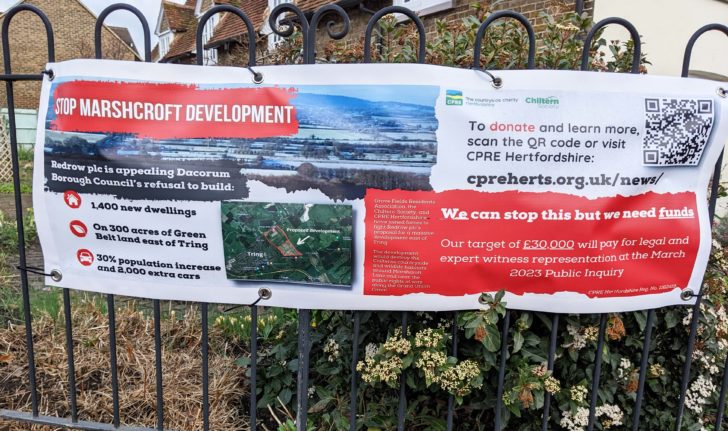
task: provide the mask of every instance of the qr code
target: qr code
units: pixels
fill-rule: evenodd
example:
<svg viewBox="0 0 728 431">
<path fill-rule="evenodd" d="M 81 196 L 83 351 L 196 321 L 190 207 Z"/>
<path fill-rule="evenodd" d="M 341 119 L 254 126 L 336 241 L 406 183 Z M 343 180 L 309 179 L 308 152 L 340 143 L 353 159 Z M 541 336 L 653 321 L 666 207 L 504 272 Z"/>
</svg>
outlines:
<svg viewBox="0 0 728 431">
<path fill-rule="evenodd" d="M 643 164 L 658 166 L 693 166 L 698 165 L 709 138 L 714 121 L 714 110 L 713 101 L 708 99 L 668 99 L 646 98 L 645 103 L 645 127 L 646 131 L 643 141 Z"/>
</svg>

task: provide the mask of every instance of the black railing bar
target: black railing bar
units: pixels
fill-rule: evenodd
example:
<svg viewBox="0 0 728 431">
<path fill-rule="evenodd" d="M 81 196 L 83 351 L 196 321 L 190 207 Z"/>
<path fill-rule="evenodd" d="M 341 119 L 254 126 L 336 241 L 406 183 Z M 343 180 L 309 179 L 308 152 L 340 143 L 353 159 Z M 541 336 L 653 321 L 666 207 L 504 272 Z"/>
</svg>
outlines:
<svg viewBox="0 0 728 431">
<path fill-rule="evenodd" d="M 164 430 L 164 411 L 163 388 L 162 363 L 161 323 L 161 319 L 160 300 L 154 298 L 153 303 L 154 325 L 155 362 L 156 384 L 156 410 L 157 430 Z"/>
<path fill-rule="evenodd" d="M 25 268 L 27 262 L 25 250 L 25 246 L 22 199 L 21 194 L 18 153 L 17 146 L 17 133 L 15 121 L 15 115 L 13 85 L 12 81 L 6 81 L 6 91 L 8 106 L 9 135 L 11 152 L 13 181 L 16 215 L 16 223 L 18 243 L 18 259 L 20 268 Z M 28 275 L 26 270 L 20 270 L 21 287 L 28 363 L 29 369 L 29 379 L 32 411 L 34 416 L 38 416 L 39 412 L 33 337 Z M 5 27 L 2 31 L 6 37 Z M 8 23 L 9 17 L 3 22 Z"/>
<path fill-rule="evenodd" d="M 724 155 L 724 150 L 722 150 L 716 163 L 712 179 L 711 190 L 711 195 L 708 208 L 709 219 L 711 222 L 711 226 L 714 219 L 716 210 L 717 200 L 719 194 L 719 190 L 722 167 L 722 163 Z"/>
<path fill-rule="evenodd" d="M 99 15 L 95 24 L 94 35 L 95 59 L 102 59 L 102 40 L 101 35 L 103 27 L 103 24 L 108 15 L 117 10 L 125 10 L 135 15 L 142 26 L 144 39 L 143 53 L 144 55 L 143 62 L 151 62 L 151 48 L 150 29 L 147 21 L 143 13 L 138 9 L 130 4 L 122 3 L 115 3 L 105 8 Z"/>
<path fill-rule="evenodd" d="M 310 353 L 311 309 L 300 309 L 298 315 L 298 356 L 299 362 L 298 367 L 297 390 L 297 400 L 296 427 L 297 431 L 307 431 L 308 400 Z"/>
<path fill-rule="evenodd" d="M 361 319 L 360 311 L 353 311 L 353 326 L 352 349 L 351 374 L 350 397 L 350 431 L 356 431 L 357 396 L 358 394 L 358 379 L 359 377 L 356 368 L 358 360 Z"/>
<path fill-rule="evenodd" d="M 112 393 L 113 417 L 113 425 L 118 428 L 120 424 L 120 412 L 119 393 L 118 376 L 117 353 L 116 327 L 115 310 L 115 299 L 113 294 L 107 294 L 107 309 L 109 325 L 109 348 L 110 366 Z"/>
<path fill-rule="evenodd" d="M 42 425 L 87 431 L 154 431 L 156 429 L 140 427 L 116 426 L 111 424 L 107 424 L 89 421 L 79 421 L 74 423 L 69 419 L 51 416 L 39 415 L 34 416 L 30 413 L 6 410 L 0 410 L 0 418 L 19 422 L 23 422 L 38 425 Z"/>
<path fill-rule="evenodd" d="M 720 393 L 717 411 L 717 415 L 715 425 L 715 431 L 720 431 L 722 427 L 722 423 L 724 416 L 725 411 L 725 407 L 726 391 L 728 387 L 728 356 L 727 354 L 723 370 L 723 376 Z"/>
<path fill-rule="evenodd" d="M 245 25 L 248 37 L 247 43 L 248 45 L 248 67 L 256 66 L 256 33 L 253 25 L 248 16 L 237 7 L 225 4 L 212 7 L 198 20 L 196 31 L 196 61 L 198 65 L 204 65 L 204 55 L 203 36 L 204 28 L 208 20 L 214 15 L 225 12 L 232 13 L 241 19 Z"/>
<path fill-rule="evenodd" d="M 424 25 L 418 15 L 408 8 L 400 6 L 388 6 L 375 13 L 370 19 L 365 30 L 364 49 L 364 63 L 371 63 L 371 40 L 374 27 L 382 17 L 389 14 L 393 14 L 397 13 L 405 15 L 414 23 L 417 29 L 419 37 L 418 54 L 418 63 L 424 64 L 426 57 L 426 33 Z"/>
<path fill-rule="evenodd" d="M 701 285 L 696 301 L 692 308 L 692 315 L 689 332 L 687 349 L 681 379 L 678 407 L 675 423 L 675 429 L 680 431 L 685 407 L 685 400 L 692 363 L 692 359 L 698 327 L 701 315 L 701 307 L 703 286 Z M 681 77 L 685 78 L 688 77 L 692 53 L 694 46 L 697 41 L 704 33 L 715 30 L 719 31 L 728 36 L 728 26 L 721 24 L 708 24 L 697 30 L 690 38 L 686 46 L 684 54 L 681 72 Z M 718 195 L 722 163 L 724 151 L 722 151 L 715 165 L 713 174 L 708 208 L 709 222 L 711 226 L 714 219 Z"/>
<path fill-rule="evenodd" d="M 681 431 L 688 383 L 691 369 L 692 359 L 701 314 L 702 292 L 702 285 L 700 291 L 697 297 L 696 301 L 692 308 L 692 315 L 685 360 L 682 372 L 677 415 L 676 414 L 675 429 Z M 716 205 L 718 194 L 718 187 L 720 179 L 720 173 L 723 156 L 722 151 L 714 168 L 714 173 L 712 181 L 710 198 L 709 203 L 709 218 L 711 225 L 714 218 Z"/>
<path fill-rule="evenodd" d="M 651 340 L 652 330 L 654 322 L 655 310 L 651 308 L 648 312 L 644 333 L 644 337 L 641 361 L 640 365 L 638 386 L 633 416 L 632 429 L 633 431 L 637 431 L 639 427 L 642 404 L 644 393 L 644 388 L 646 377 L 649 358 Z"/>
<path fill-rule="evenodd" d="M 18 245 L 18 260 L 20 268 L 27 268 L 25 246 L 22 197 L 21 193 L 17 141 L 17 132 L 15 120 L 15 110 L 13 86 L 13 80 L 6 80 L 6 95 L 8 108 L 9 133 L 16 218 Z M 5 13 L 0 34 L 2 41 L 4 72 L 5 77 L 13 77 L 12 71 L 9 38 L 9 26 L 15 15 L 22 11 L 31 12 L 40 18 L 45 28 L 49 63 L 55 61 L 54 37 L 51 23 L 48 18 L 41 10 L 34 6 L 26 4 L 19 4 Z M 28 276 L 26 270 L 21 270 L 20 274 L 25 330 L 30 390 L 32 413 L 35 418 L 39 415 L 38 399 L 34 350 Z"/>
<path fill-rule="evenodd" d="M 589 413 L 587 431 L 591 431 L 594 429 L 596 406 L 598 399 L 598 392 L 601 375 L 602 361 L 607 321 L 607 314 L 603 313 L 600 316 L 599 331 L 595 355 L 595 361 L 591 386 Z"/>
<path fill-rule="evenodd" d="M 584 0 L 576 0 L 575 5 L 575 12 L 580 15 L 583 13 L 584 9 Z"/>
<path fill-rule="evenodd" d="M 202 302 L 198 305 L 200 306 L 201 322 L 201 343 L 202 365 L 202 397 L 203 419 L 203 431 L 209 431 L 210 427 L 209 420 L 210 413 L 209 404 L 209 350 L 208 317 L 208 304 Z"/>
<path fill-rule="evenodd" d="M 553 373 L 558 336 L 559 314 L 556 313 L 552 315 L 549 349 L 547 360 L 547 370 Z M 547 431 L 550 417 L 550 413 L 551 395 L 549 391 L 545 391 L 544 396 L 544 402 L 542 422 L 542 431 Z"/>
<path fill-rule="evenodd" d="M 397 431 L 405 431 L 406 414 L 407 403 L 406 394 L 406 372 L 403 370 L 400 377 L 399 398 L 397 417 Z M 401 315 L 401 335 L 403 338 L 407 338 L 408 316 L 408 311 L 403 311 Z"/>
<path fill-rule="evenodd" d="M 307 39 L 308 47 L 304 50 L 307 56 L 306 64 L 315 64 L 316 46 L 316 32 L 321 19 L 325 16 L 333 13 L 343 20 L 343 29 L 337 32 L 333 30 L 334 24 L 333 20 L 328 22 L 326 28 L 329 37 L 335 40 L 339 40 L 343 38 L 348 34 L 350 27 L 350 19 L 348 15 L 341 6 L 334 4 L 329 4 L 318 9 L 311 18 L 309 29 L 309 36 Z"/>
<path fill-rule="evenodd" d="M 107 294 L 107 308 L 109 327 L 109 347 L 110 369 L 112 392 L 113 427 L 120 428 L 120 408 L 118 374 L 117 346 L 116 329 L 115 306 L 115 298 L 113 294 Z M 132 12 L 137 18 L 142 26 L 144 41 L 144 62 L 151 62 L 151 48 L 150 33 L 147 20 L 143 14 L 137 9 L 131 5 L 119 4 L 112 4 L 103 10 L 96 20 L 94 34 L 94 39 L 95 59 L 102 59 L 102 41 L 101 34 L 104 21 L 109 14 L 116 10 L 126 10 Z"/>
<path fill-rule="evenodd" d="M 510 310 L 506 309 L 505 315 L 503 321 L 501 333 L 501 348 L 499 361 L 498 380 L 496 398 L 495 412 L 494 427 L 495 431 L 500 431 L 503 429 L 502 420 L 502 412 L 505 374 L 508 352 L 508 346 L 510 323 Z"/>
<path fill-rule="evenodd" d="M 0 80 L 3 81 L 42 81 L 44 76 L 44 72 L 39 74 L 0 74 Z"/>
<path fill-rule="evenodd" d="M 457 322 L 458 320 L 458 311 L 453 312 L 451 332 L 452 340 L 452 348 L 451 353 L 452 357 L 457 357 L 457 348 L 458 326 Z M 446 423 L 447 431 L 453 431 L 454 411 L 454 397 L 451 393 L 448 397 L 448 402 L 447 419 Z"/>
<path fill-rule="evenodd" d="M 527 69 L 533 69 L 535 62 L 535 52 L 536 46 L 535 33 L 531 24 L 525 16 L 513 11 L 499 11 L 489 15 L 483 23 L 479 27 L 475 38 L 473 67 L 480 70 L 480 60 L 483 40 L 488 27 L 495 21 L 504 18 L 510 18 L 516 20 L 526 29 L 529 42 L 529 47 L 527 61 Z"/>
<path fill-rule="evenodd" d="M 301 26 L 302 43 L 303 41 L 302 52 L 302 59 L 305 64 L 310 64 L 308 53 L 309 23 L 301 9 L 292 3 L 283 2 L 274 8 L 271 12 L 268 18 L 268 24 L 274 34 L 283 38 L 287 38 L 294 34 L 295 28 L 294 20 Z M 293 14 L 296 18 L 288 18 L 282 19 L 284 14 Z M 285 25 L 285 29 L 280 29 L 279 24 Z"/>
<path fill-rule="evenodd" d="M 258 310 L 257 305 L 253 305 L 250 307 L 251 319 L 251 341 L 250 348 L 251 360 L 250 365 L 251 369 L 250 382 L 250 425 L 251 431 L 257 431 L 257 361 L 258 331 L 257 327 L 258 321 Z"/>
<path fill-rule="evenodd" d="M 616 24 L 621 26 L 628 30 L 634 45 L 633 55 L 631 69 L 630 73 L 638 73 L 641 59 L 641 41 L 639 33 L 633 24 L 623 18 L 611 17 L 602 20 L 595 24 L 589 31 L 584 41 L 582 53 L 581 70 L 586 72 L 589 68 L 589 57 L 592 41 L 598 31 L 610 24 Z"/>
<path fill-rule="evenodd" d="M 69 402 L 71 413 L 71 419 L 73 423 L 78 422 L 77 394 L 76 385 L 73 336 L 70 294 L 70 293 L 68 288 L 63 288 L 63 298 L 64 318 L 67 356 L 68 376 Z"/>
</svg>

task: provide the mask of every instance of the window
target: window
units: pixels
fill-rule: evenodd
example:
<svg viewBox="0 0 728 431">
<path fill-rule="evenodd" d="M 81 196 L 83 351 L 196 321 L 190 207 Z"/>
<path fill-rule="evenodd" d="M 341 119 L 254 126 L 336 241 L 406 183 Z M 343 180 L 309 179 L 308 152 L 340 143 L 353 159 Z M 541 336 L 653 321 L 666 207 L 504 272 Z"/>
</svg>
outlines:
<svg viewBox="0 0 728 431">
<path fill-rule="evenodd" d="M 212 38 L 214 30 L 219 20 L 219 14 L 214 15 L 207 21 L 203 30 L 203 46 Z M 203 65 L 213 65 L 217 64 L 218 57 L 216 48 L 209 49 L 203 50 Z"/>
<path fill-rule="evenodd" d="M 170 45 L 172 38 L 172 33 L 168 31 L 167 32 L 159 36 L 159 55 L 160 59 L 166 55 L 169 51 Z"/>
<path fill-rule="evenodd" d="M 454 7 L 454 0 L 393 0 L 393 5 L 406 7 L 410 9 L 421 16 L 423 16 L 443 11 Z M 401 18 L 406 19 L 406 16 Z"/>
<path fill-rule="evenodd" d="M 268 37 L 268 46 L 269 50 L 275 49 L 276 45 L 284 39 L 271 31 Z M 281 4 L 286 3 L 290 3 L 290 0 L 268 0 L 269 7 L 269 11 L 273 11 L 275 7 L 279 6 Z"/>
</svg>

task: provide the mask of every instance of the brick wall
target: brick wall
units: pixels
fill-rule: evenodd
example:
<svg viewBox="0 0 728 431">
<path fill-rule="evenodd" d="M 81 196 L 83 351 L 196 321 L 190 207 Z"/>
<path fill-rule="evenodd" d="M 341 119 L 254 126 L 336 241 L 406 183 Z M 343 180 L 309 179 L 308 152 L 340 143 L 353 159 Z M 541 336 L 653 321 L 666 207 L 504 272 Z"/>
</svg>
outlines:
<svg viewBox="0 0 728 431">
<path fill-rule="evenodd" d="M 56 60 L 60 61 L 78 58 L 94 58 L 94 31 L 96 18 L 76 0 L 27 0 L 23 3 L 39 7 L 48 17 L 54 29 Z M 43 70 L 47 61 L 46 39 L 43 25 L 39 18 L 29 12 L 21 12 L 12 19 L 9 33 L 12 69 L 16 73 L 37 73 Z M 15 107 L 20 108 L 38 109 L 40 82 L 15 82 L 14 87 Z M 135 60 L 134 54 L 107 28 L 102 30 L 102 48 L 105 57 L 124 60 Z M 7 107 L 5 89 L 5 85 L 0 85 L 0 106 Z"/>
<path fill-rule="evenodd" d="M 467 16 L 474 14 L 474 5 L 479 4 L 487 6 L 490 11 L 512 10 L 524 15 L 532 24 L 537 34 L 546 28 L 544 21 L 541 17 L 541 13 L 545 11 L 553 15 L 557 15 L 561 13 L 575 11 L 576 2 L 572 0 L 500 0 L 496 1 L 470 0 L 456 0 L 454 8 L 437 14 L 429 15 L 424 18 L 427 31 L 430 32 L 434 26 L 435 20 L 439 19 L 447 22 L 459 20 Z M 585 0 L 584 9 L 589 15 L 593 15 L 593 10 L 594 0 Z"/>
</svg>

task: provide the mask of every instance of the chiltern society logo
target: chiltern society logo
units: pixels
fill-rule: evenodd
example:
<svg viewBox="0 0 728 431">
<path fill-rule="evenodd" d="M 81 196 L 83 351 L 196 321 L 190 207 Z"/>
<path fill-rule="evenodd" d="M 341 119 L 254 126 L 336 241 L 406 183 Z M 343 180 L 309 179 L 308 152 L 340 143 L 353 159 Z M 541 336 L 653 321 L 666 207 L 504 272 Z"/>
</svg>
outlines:
<svg viewBox="0 0 728 431">
<path fill-rule="evenodd" d="M 451 105 L 463 105 L 463 95 L 462 91 L 454 90 L 446 90 L 446 105 L 450 106 Z"/>
<path fill-rule="evenodd" d="M 556 107 L 559 105 L 559 101 L 558 97 L 554 96 L 547 97 L 528 97 L 525 99 L 526 103 L 531 104 L 536 104 L 540 107 Z"/>
</svg>

